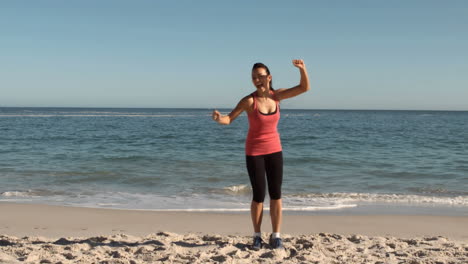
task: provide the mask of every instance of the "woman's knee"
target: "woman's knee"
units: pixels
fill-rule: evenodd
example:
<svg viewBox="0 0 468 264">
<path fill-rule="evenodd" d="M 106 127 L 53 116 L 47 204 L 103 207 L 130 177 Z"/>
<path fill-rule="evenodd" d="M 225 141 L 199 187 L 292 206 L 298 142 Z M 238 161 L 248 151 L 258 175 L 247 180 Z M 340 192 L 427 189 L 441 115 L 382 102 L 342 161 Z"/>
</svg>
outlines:
<svg viewBox="0 0 468 264">
<path fill-rule="evenodd" d="M 257 193 L 254 192 L 253 199 L 254 202 L 259 203 L 263 203 L 265 198 L 265 193 L 263 193 L 263 194 L 259 192 Z"/>
</svg>

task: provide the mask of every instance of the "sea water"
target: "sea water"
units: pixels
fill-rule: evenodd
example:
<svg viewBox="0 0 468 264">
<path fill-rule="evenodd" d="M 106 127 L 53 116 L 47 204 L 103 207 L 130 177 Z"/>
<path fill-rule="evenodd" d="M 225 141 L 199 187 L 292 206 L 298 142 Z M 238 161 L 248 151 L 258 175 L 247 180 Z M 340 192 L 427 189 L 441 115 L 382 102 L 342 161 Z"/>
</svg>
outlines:
<svg viewBox="0 0 468 264">
<path fill-rule="evenodd" d="M 0 108 L 0 202 L 38 203 L 73 206 L 126 209 L 193 211 L 242 212 L 250 209 L 251 190 L 245 163 L 244 145 L 248 127 L 247 115 L 242 115 L 229 126 L 218 125 L 211 120 L 211 109 L 130 109 L 78 108 Z M 283 198 L 285 211 L 294 212 L 358 212 L 364 208 L 366 212 L 406 211 L 424 213 L 437 212 L 468 215 L 468 112 L 430 111 L 356 111 L 334 110 L 282 110 L 279 128 L 283 147 L 284 163 Z"/>
</svg>

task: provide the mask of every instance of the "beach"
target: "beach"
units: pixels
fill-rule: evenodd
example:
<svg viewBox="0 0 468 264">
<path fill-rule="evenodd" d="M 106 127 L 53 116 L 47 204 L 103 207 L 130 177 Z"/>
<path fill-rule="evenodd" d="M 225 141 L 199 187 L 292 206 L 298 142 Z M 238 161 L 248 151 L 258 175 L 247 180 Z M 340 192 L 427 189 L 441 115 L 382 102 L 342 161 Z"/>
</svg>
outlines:
<svg viewBox="0 0 468 264">
<path fill-rule="evenodd" d="M 282 122 L 279 128 L 283 139 L 285 160 L 282 193 L 284 215 L 281 233 L 285 249 L 274 250 L 267 245 L 271 230 L 267 196 L 262 228 L 265 247 L 257 251 L 250 249 L 253 231 L 249 210 L 252 192 L 245 166 L 244 143 L 247 124 L 246 117 L 227 127 L 214 125 L 207 109 L 140 109 L 0 108 L 1 135 L 0 172 L 0 263 L 325 263 L 468 263 L 468 184 L 465 147 L 468 116 L 466 112 L 282 110 Z M 440 127 L 446 128 L 448 133 L 440 133 Z"/>
<path fill-rule="evenodd" d="M 258 251 L 250 250 L 251 232 L 250 214 L 243 213 L 156 212 L 152 211 L 84 208 L 32 204 L 0 203 L 0 263 L 468 263 L 468 216 L 406 215 L 284 215 L 282 234 L 285 250 L 274 250 L 267 246 Z M 270 229 L 270 216 L 266 213 L 264 217 L 263 239 L 267 242 Z"/>
</svg>

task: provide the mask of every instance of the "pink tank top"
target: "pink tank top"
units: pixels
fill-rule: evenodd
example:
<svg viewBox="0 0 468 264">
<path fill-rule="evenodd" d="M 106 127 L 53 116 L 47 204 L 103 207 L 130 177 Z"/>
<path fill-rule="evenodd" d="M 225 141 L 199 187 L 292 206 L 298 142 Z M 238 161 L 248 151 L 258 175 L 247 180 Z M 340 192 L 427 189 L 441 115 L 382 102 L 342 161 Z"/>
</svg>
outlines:
<svg viewBox="0 0 468 264">
<path fill-rule="evenodd" d="M 245 145 L 246 155 L 251 156 L 265 155 L 282 151 L 280 136 L 277 130 L 277 126 L 280 116 L 279 102 L 276 100 L 276 109 L 274 113 L 268 114 L 264 114 L 259 111 L 257 107 L 257 95 L 255 91 L 252 95 L 254 102 L 254 108 L 252 112 L 248 113 L 249 129 Z"/>
</svg>

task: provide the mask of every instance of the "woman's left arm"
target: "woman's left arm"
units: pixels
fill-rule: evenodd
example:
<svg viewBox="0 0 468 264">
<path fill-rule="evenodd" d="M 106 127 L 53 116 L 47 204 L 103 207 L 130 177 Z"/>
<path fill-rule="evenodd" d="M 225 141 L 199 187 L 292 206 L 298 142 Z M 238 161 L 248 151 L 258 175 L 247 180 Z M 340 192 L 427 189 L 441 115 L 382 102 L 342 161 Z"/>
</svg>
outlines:
<svg viewBox="0 0 468 264">
<path fill-rule="evenodd" d="M 301 77 L 300 80 L 300 84 L 294 87 L 287 89 L 279 89 L 275 91 L 276 98 L 279 100 L 282 100 L 294 97 L 303 93 L 310 90 L 309 78 L 307 72 L 305 65 L 303 60 L 293 60 L 293 65 L 299 69 Z"/>
</svg>

